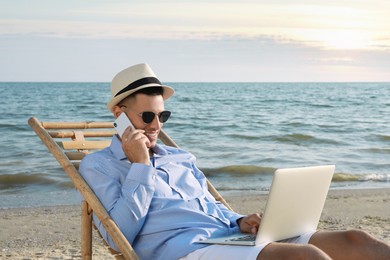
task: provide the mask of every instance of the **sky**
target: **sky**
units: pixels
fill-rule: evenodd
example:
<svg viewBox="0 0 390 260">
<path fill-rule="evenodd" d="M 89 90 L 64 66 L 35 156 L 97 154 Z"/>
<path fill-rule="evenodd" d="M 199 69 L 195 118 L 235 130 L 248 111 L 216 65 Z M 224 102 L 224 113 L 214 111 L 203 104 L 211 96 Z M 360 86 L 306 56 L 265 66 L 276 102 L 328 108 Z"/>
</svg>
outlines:
<svg viewBox="0 0 390 260">
<path fill-rule="evenodd" d="M 67 82 L 110 82 L 114 75 L 122 69 L 138 63 L 148 63 L 162 82 L 323 82 L 390 81 L 390 0 L 328 0 L 296 0 L 238 0 L 234 1 L 178 0 L 107 1 L 91 0 L 0 0 L 0 81 Z"/>
</svg>

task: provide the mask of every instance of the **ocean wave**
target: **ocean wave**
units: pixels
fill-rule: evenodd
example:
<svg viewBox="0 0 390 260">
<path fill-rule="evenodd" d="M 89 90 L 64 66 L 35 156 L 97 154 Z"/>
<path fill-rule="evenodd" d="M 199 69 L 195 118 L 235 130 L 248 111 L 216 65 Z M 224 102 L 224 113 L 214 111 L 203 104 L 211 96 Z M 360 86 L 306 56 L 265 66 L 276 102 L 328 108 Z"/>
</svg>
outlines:
<svg viewBox="0 0 390 260">
<path fill-rule="evenodd" d="M 330 104 L 321 104 L 315 103 L 306 104 L 309 105 L 307 106 L 318 108 L 333 108 L 336 107 Z"/>
<path fill-rule="evenodd" d="M 232 165 L 228 166 L 213 168 L 203 168 L 201 169 L 206 176 L 214 176 L 218 175 L 222 176 L 227 175 L 232 176 L 236 178 L 244 178 L 249 175 L 254 175 L 256 174 L 272 176 L 276 169 L 272 167 L 263 167 L 252 165 Z M 332 178 L 332 182 L 390 182 L 390 174 L 362 174 L 340 173 L 335 173 Z"/>
<path fill-rule="evenodd" d="M 316 138 L 315 136 L 304 134 L 287 134 L 289 135 L 275 136 L 271 136 L 271 139 L 278 142 L 283 143 L 289 143 L 296 144 L 298 145 L 302 143 L 325 144 L 335 144 L 333 145 L 339 144 L 339 142 L 335 140 L 326 139 L 322 138 Z"/>
<path fill-rule="evenodd" d="M 310 135 L 302 134 L 287 134 L 289 135 L 276 136 L 273 138 L 275 141 L 282 142 L 289 142 L 306 141 L 310 141 L 315 139 L 315 137 Z"/>
<path fill-rule="evenodd" d="M 240 134 L 228 134 L 227 137 L 230 137 L 235 139 L 252 140 L 258 140 L 262 138 L 259 136 L 250 135 Z"/>
<path fill-rule="evenodd" d="M 283 124 L 289 127 L 293 127 L 297 128 L 302 127 L 307 127 L 308 125 L 308 124 L 300 122 L 293 122 L 285 121 L 287 122 L 283 122 Z"/>
<path fill-rule="evenodd" d="M 215 168 L 204 168 L 200 169 L 205 173 L 206 177 L 207 175 L 222 174 L 229 174 L 240 175 L 244 176 L 248 174 L 271 174 L 277 169 L 270 167 L 263 167 L 251 165 L 230 165 L 232 166 L 227 166 Z"/>
<path fill-rule="evenodd" d="M 26 186 L 33 185 L 53 185 L 61 187 L 69 188 L 74 187 L 70 180 L 66 181 L 52 178 L 44 174 L 32 174 L 18 173 L 16 174 L 4 174 L 0 175 L 0 190 Z"/>
<path fill-rule="evenodd" d="M 390 135 L 377 135 L 377 138 L 381 141 L 390 142 Z"/>
<path fill-rule="evenodd" d="M 257 191 L 257 189 L 255 188 L 240 187 L 238 188 L 222 186 L 217 188 L 219 189 L 217 190 L 222 191 Z M 263 188 L 259 191 L 269 191 L 269 189 Z"/>
<path fill-rule="evenodd" d="M 360 151 L 372 153 L 385 154 L 389 154 L 390 152 L 390 148 L 369 148 L 365 149 L 360 149 Z"/>
<path fill-rule="evenodd" d="M 333 177 L 332 182 L 390 182 L 390 174 L 359 174 L 339 173 L 335 173 Z"/>
<path fill-rule="evenodd" d="M 26 131 L 27 128 L 28 130 L 28 126 L 24 125 L 20 125 L 16 123 L 0 123 L 0 129 L 3 131 L 8 131 L 6 130 L 13 131 Z"/>
<path fill-rule="evenodd" d="M 333 175 L 332 182 L 351 182 L 358 181 L 360 180 L 360 176 L 346 173 L 336 173 Z"/>
<path fill-rule="evenodd" d="M 360 179 L 362 181 L 379 182 L 390 182 L 390 174 L 365 174 L 367 175 L 363 175 Z"/>
</svg>

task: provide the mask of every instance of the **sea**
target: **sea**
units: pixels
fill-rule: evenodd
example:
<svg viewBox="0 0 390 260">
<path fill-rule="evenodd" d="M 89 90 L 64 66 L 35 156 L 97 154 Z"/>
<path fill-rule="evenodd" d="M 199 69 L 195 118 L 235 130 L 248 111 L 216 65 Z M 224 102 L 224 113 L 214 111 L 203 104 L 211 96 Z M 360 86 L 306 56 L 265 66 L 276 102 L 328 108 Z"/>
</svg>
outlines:
<svg viewBox="0 0 390 260">
<path fill-rule="evenodd" d="M 222 195 L 249 192 L 266 194 L 271 184 L 273 172 L 278 168 L 313 166 L 327 164 L 336 164 L 336 171 L 330 189 L 351 189 L 390 188 L 390 83 L 214 83 L 200 82 L 187 83 L 173 82 L 168 84 L 177 90 L 172 98 L 166 101 L 165 108 L 173 112 L 170 119 L 163 127 L 180 147 L 194 154 L 197 158 L 197 165 L 206 175 Z M 1 82 L 0 87 L 0 182 L 0 208 L 12 208 L 79 204 L 80 197 L 68 177 L 27 123 L 28 119 L 33 116 L 42 121 L 113 121 L 112 114 L 105 108 L 110 96 L 109 83 Z"/>
</svg>

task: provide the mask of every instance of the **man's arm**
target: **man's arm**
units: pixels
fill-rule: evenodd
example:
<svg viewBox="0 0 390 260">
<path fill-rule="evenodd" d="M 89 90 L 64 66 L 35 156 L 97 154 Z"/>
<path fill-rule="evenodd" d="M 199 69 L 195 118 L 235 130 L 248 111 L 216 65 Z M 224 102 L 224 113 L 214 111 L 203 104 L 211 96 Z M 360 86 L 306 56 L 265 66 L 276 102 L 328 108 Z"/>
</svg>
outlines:
<svg viewBox="0 0 390 260">
<path fill-rule="evenodd" d="M 80 166 L 80 172 L 92 189 L 103 205 L 130 243 L 132 243 L 142 227 L 151 202 L 155 187 L 154 185 L 156 173 L 154 168 L 143 164 L 139 164 L 135 163 L 131 165 L 126 176 L 121 180 L 115 176 L 120 176 L 119 170 L 115 168 L 109 167 L 112 162 L 106 162 L 111 160 L 97 155 L 93 156 L 86 156 Z M 102 235 L 105 239 L 113 248 L 117 249 L 100 222 L 94 215 L 94 221 Z"/>
</svg>

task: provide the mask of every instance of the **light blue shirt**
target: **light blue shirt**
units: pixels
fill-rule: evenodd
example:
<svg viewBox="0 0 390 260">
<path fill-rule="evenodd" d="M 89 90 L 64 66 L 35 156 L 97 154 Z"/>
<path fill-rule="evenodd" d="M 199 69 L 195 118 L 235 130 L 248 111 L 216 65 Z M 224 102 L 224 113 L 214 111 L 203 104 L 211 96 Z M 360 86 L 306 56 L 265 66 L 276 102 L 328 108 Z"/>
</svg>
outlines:
<svg viewBox="0 0 390 260">
<path fill-rule="evenodd" d="M 231 234 L 239 231 L 236 220 L 243 216 L 229 210 L 208 192 L 205 175 L 195 166 L 195 157 L 191 154 L 179 149 L 161 145 L 157 145 L 153 150 L 154 155 L 151 159 L 151 166 L 137 163 L 130 163 L 123 152 L 121 143 L 115 135 L 110 146 L 100 151 L 86 156 L 82 161 L 80 167 L 80 173 L 91 187 L 121 231 L 132 245 L 138 256 L 142 259 L 177 259 L 184 256 L 193 251 L 208 245 L 195 242 L 205 238 Z M 94 215 L 94 221 L 105 240 L 115 249 L 119 250 L 108 235 L 98 219 Z"/>
</svg>

